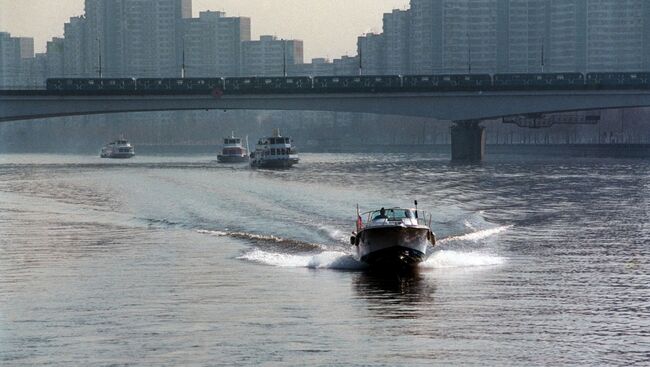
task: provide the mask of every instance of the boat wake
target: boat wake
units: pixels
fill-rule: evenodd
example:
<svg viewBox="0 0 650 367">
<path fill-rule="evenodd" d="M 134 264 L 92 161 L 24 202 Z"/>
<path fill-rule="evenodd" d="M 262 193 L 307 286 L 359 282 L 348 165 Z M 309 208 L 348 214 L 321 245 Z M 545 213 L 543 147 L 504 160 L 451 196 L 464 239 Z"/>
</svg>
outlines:
<svg viewBox="0 0 650 367">
<path fill-rule="evenodd" d="M 469 242 L 475 242 L 492 236 L 506 231 L 513 227 L 511 224 L 507 226 L 502 226 L 473 232 L 457 236 L 452 236 L 444 238 L 438 241 L 439 246 L 440 245 L 452 242 L 462 242 L 460 241 Z"/>
<path fill-rule="evenodd" d="M 283 238 L 271 235 L 261 235 L 252 233 L 233 231 L 226 231 L 198 230 L 198 233 L 221 237 L 228 237 L 247 241 L 259 246 L 270 247 L 278 247 L 284 251 L 301 252 L 320 251 L 329 249 L 326 245 L 290 239 Z"/>
<path fill-rule="evenodd" d="M 318 254 L 304 255 L 295 255 L 291 254 L 267 252 L 259 249 L 254 249 L 237 258 L 240 259 L 277 267 L 294 268 L 326 269 L 345 270 L 361 270 L 366 268 L 366 265 L 354 259 L 353 255 L 335 251 L 326 251 Z"/>
<path fill-rule="evenodd" d="M 337 240 L 337 245 L 328 245 L 313 243 L 270 235 L 264 235 L 244 232 L 232 231 L 198 230 L 199 233 L 220 237 L 228 237 L 246 241 L 256 245 L 237 258 L 238 259 L 276 267 L 291 268 L 326 269 L 357 271 L 368 269 L 367 265 L 355 259 L 351 248 L 349 253 Z M 435 248 L 432 253 L 423 263 L 419 264 L 419 269 L 440 269 L 480 267 L 501 265 L 506 262 L 506 258 L 474 251 L 442 250 Z M 468 242 L 476 243 L 481 240 L 506 231 L 513 226 L 502 226 L 461 235 L 448 237 L 438 241 L 438 245 L 449 245 Z M 318 232 L 326 232 L 331 239 L 340 239 L 344 232 L 331 228 L 321 227 Z"/>
<path fill-rule="evenodd" d="M 420 264 L 420 268 L 429 269 L 454 268 L 460 268 L 477 267 L 501 265 L 501 264 L 505 263 L 505 258 L 479 253 L 471 253 L 446 250 L 440 250 L 432 253 L 424 262 Z"/>
</svg>

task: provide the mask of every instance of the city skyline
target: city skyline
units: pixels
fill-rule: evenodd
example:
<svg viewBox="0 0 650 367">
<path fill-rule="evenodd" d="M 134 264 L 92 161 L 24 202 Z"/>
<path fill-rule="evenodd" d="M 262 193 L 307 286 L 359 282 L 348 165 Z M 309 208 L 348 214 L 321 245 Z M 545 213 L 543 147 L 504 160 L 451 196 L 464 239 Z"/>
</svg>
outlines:
<svg viewBox="0 0 650 367">
<path fill-rule="evenodd" d="M 260 35 L 275 35 L 280 38 L 297 39 L 304 41 L 305 61 L 322 57 L 333 59 L 342 56 L 356 54 L 357 37 L 368 32 L 381 32 L 383 14 L 394 9 L 408 9 L 409 0 L 357 0 L 353 3 L 345 0 L 335 0 L 324 2 L 310 3 L 300 0 L 271 0 L 263 1 L 251 0 L 247 1 L 233 0 L 193 0 L 193 15 L 197 17 L 199 12 L 207 10 L 225 11 L 229 16 L 243 16 L 251 18 L 253 39 L 258 39 Z M 8 32 L 17 37 L 34 37 L 35 52 L 45 52 L 46 42 L 55 37 L 62 37 L 64 24 L 71 17 L 82 15 L 84 11 L 84 0 L 59 0 L 54 4 L 48 0 L 22 0 L 18 6 L 14 0 L 0 0 L 0 31 Z M 312 17 L 303 16 L 305 12 L 318 15 L 324 21 L 318 22 Z M 287 9 L 280 12 L 276 9 Z"/>
</svg>

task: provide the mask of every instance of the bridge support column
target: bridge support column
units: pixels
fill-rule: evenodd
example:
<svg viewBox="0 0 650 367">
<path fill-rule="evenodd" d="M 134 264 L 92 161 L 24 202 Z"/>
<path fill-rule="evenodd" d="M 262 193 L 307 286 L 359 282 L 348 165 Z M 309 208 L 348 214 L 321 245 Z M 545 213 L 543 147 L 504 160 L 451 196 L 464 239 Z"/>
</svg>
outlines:
<svg viewBox="0 0 650 367">
<path fill-rule="evenodd" d="M 454 121 L 451 130 L 452 161 L 461 161 L 478 162 L 483 160 L 485 152 L 486 136 L 484 127 L 480 125 L 480 120 L 466 120 L 462 121 Z"/>
</svg>

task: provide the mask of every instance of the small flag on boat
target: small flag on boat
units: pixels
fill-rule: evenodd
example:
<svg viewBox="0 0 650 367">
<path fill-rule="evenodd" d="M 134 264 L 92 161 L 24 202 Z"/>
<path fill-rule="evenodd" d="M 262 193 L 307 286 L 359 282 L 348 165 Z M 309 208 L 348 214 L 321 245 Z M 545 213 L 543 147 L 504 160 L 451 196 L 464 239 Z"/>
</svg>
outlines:
<svg viewBox="0 0 650 367">
<path fill-rule="evenodd" d="M 358 204 L 357 207 L 357 217 L 356 226 L 357 232 L 361 231 L 363 228 L 363 221 L 360 214 Z"/>
</svg>

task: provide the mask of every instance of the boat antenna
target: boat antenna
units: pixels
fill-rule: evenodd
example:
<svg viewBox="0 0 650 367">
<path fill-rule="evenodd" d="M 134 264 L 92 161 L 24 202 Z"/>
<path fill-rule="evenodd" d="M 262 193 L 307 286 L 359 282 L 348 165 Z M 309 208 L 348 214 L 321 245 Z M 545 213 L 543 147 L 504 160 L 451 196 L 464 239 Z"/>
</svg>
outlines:
<svg viewBox="0 0 650 367">
<path fill-rule="evenodd" d="M 415 216 L 417 220 L 418 216 L 418 210 L 417 205 L 418 207 L 418 201 L 416 200 L 414 200 L 415 208 Z"/>
</svg>

